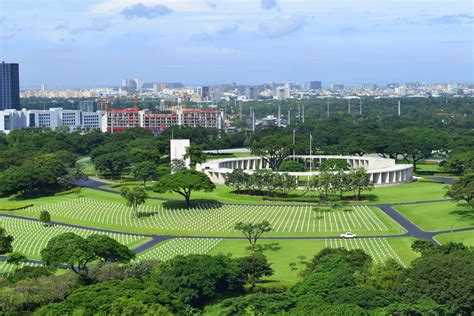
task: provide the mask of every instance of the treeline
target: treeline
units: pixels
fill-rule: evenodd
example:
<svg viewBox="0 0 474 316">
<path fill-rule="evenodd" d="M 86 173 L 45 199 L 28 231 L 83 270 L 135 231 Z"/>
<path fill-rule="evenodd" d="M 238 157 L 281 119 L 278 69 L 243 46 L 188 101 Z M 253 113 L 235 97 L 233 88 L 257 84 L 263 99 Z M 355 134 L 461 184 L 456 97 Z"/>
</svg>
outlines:
<svg viewBox="0 0 474 316">
<path fill-rule="evenodd" d="M 111 134 L 98 131 L 78 132 L 69 132 L 68 127 L 62 127 L 54 131 L 47 129 L 29 129 L 15 130 L 7 135 L 0 135 L 0 196 L 8 196 L 14 194 L 24 197 L 29 197 L 52 193 L 69 188 L 78 180 L 84 178 L 79 164 L 76 163 L 77 159 L 84 156 L 90 156 L 95 167 L 98 172 L 105 175 L 115 177 L 127 172 L 146 182 L 169 172 L 169 141 L 173 135 L 176 138 L 189 138 L 194 145 L 198 147 L 197 156 L 203 148 L 243 147 L 243 139 L 237 135 L 219 135 L 218 131 L 201 128 L 174 128 L 159 135 L 154 135 L 149 131 L 140 128 L 132 129 L 119 133 Z"/>
<path fill-rule="evenodd" d="M 167 261 L 146 261 L 127 263 L 100 262 L 90 265 L 86 276 L 70 272 L 56 276 L 48 267 L 21 267 L 8 278 L 1 278 L 3 289 L 0 293 L 0 313 L 5 314 L 16 314 L 36 311 L 37 315 L 103 314 L 124 315 L 146 315 L 155 314 L 172 315 L 197 314 L 209 312 L 225 315 L 255 315 L 278 314 L 301 315 L 315 314 L 334 315 L 400 315 L 455 314 L 468 315 L 474 311 L 473 251 L 461 244 L 449 244 L 437 247 L 428 241 L 415 241 L 411 247 L 421 255 L 406 268 L 392 258 L 381 264 L 374 264 L 370 256 L 361 250 L 325 249 L 304 263 L 304 267 L 299 273 L 302 279 L 294 286 L 262 286 L 259 281 L 273 274 L 273 269 L 263 254 L 259 253 L 244 257 L 236 258 L 224 255 L 198 255 L 178 256 Z"/>
<path fill-rule="evenodd" d="M 353 192 L 356 199 L 360 200 L 362 191 L 368 190 L 372 190 L 374 185 L 370 181 L 370 177 L 364 168 L 358 168 L 347 171 L 344 169 L 319 169 L 319 174 L 299 178 L 284 172 L 276 173 L 268 169 L 258 169 L 251 173 L 247 173 L 240 169 L 235 169 L 226 175 L 225 184 L 236 189 L 235 193 L 239 194 L 243 193 L 255 195 L 262 195 L 266 193 L 273 195 L 279 194 L 285 196 L 298 187 L 304 187 L 305 192 L 316 192 L 319 196 L 320 201 L 339 200 L 343 198 L 343 194 L 347 192 Z"/>
</svg>

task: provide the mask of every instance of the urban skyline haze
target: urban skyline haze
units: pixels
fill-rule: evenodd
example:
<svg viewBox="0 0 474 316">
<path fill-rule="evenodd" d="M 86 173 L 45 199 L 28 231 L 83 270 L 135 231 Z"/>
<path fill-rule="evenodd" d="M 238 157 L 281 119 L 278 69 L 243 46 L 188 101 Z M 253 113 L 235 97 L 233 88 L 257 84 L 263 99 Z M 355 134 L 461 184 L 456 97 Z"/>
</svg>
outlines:
<svg viewBox="0 0 474 316">
<path fill-rule="evenodd" d="M 120 0 L 46 1 L 19 0 L 15 1 L 0 1 L 0 60 L 20 64 L 21 87 L 38 86 L 42 83 L 52 86 L 69 86 L 118 85 L 121 78 L 139 78 L 145 82 L 168 82 L 179 81 L 191 84 L 213 84 L 227 82 L 254 84 L 271 81 L 299 81 L 322 80 L 323 84 L 340 83 L 425 81 L 430 82 L 474 82 L 473 34 L 474 16 L 472 2 L 463 0 L 448 1 L 428 0 L 375 1 L 253 0 L 235 1 L 213 0 Z"/>
</svg>

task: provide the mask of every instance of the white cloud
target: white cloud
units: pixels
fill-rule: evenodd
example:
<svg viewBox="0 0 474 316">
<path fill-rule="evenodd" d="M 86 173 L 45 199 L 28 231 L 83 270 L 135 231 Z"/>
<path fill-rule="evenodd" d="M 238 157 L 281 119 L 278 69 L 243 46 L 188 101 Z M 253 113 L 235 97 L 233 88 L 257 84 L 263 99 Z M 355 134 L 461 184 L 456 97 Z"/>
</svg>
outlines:
<svg viewBox="0 0 474 316">
<path fill-rule="evenodd" d="M 266 36 L 272 38 L 280 37 L 296 32 L 300 30 L 304 27 L 310 22 L 311 18 L 304 16 L 291 16 L 287 17 L 279 17 L 268 21 L 264 23 L 260 24 L 259 28 L 262 33 Z"/>
<path fill-rule="evenodd" d="M 163 5 L 153 5 L 147 6 L 142 3 L 138 3 L 124 8 L 121 10 L 121 14 L 128 20 L 138 18 L 144 18 L 149 20 L 162 16 L 170 14 L 174 11 L 173 10 Z"/>
</svg>

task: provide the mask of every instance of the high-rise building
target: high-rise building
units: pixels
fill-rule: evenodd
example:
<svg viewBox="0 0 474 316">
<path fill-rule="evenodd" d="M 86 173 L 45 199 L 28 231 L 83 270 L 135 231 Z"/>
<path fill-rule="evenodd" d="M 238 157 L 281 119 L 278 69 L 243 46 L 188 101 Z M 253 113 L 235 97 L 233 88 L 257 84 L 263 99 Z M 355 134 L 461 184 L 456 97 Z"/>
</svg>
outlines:
<svg viewBox="0 0 474 316">
<path fill-rule="evenodd" d="M 344 85 L 342 84 L 332 84 L 331 87 L 332 90 L 342 90 L 344 89 Z"/>
<path fill-rule="evenodd" d="M 85 112 L 96 112 L 97 110 L 97 102 L 93 100 L 83 100 L 79 101 L 79 110 Z"/>
<path fill-rule="evenodd" d="M 321 90 L 322 86 L 322 82 L 320 81 L 310 81 L 308 86 L 309 86 L 310 91 L 311 90 Z"/>
<path fill-rule="evenodd" d="M 0 65 L 0 110 L 9 109 L 20 109 L 19 77 L 19 65 L 16 63 L 8 63 L 2 62 Z"/>
<path fill-rule="evenodd" d="M 209 92 L 209 87 L 207 86 L 197 87 L 197 94 L 201 99 L 202 100 L 209 100 L 210 93 Z"/>
<path fill-rule="evenodd" d="M 128 92 L 133 92 L 137 90 L 138 89 L 137 80 L 129 79 L 122 79 L 120 88 Z"/>
<path fill-rule="evenodd" d="M 246 86 L 245 89 L 245 95 L 248 100 L 258 100 L 258 95 L 257 88 L 253 86 Z"/>
</svg>

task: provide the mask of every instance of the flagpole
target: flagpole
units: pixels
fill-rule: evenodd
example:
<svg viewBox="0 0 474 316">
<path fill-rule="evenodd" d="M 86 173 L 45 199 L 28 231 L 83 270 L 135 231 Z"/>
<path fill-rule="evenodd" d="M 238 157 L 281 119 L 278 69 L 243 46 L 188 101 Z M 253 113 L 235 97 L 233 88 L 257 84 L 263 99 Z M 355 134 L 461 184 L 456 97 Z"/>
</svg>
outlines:
<svg viewBox="0 0 474 316">
<path fill-rule="evenodd" d="M 312 163 L 313 165 L 312 156 L 312 142 L 313 138 L 311 133 L 310 136 L 310 172 L 312 172 Z"/>
</svg>

